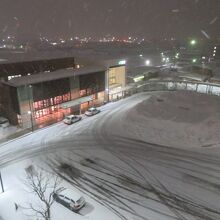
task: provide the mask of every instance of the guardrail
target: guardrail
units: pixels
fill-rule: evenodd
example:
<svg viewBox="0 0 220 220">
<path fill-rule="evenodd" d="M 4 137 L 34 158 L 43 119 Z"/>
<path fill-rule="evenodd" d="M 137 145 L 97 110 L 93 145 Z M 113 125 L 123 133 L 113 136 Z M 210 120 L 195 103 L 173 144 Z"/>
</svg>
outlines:
<svg viewBox="0 0 220 220">
<path fill-rule="evenodd" d="M 176 91 L 181 90 L 199 92 L 197 93 L 202 93 L 211 95 L 215 95 L 220 96 L 220 84 L 214 84 L 206 82 L 184 81 L 178 81 L 170 80 L 168 81 L 150 81 L 140 85 L 136 85 L 136 87 L 128 89 L 129 90 L 124 91 L 124 95 L 131 95 L 135 93 L 150 91 Z"/>
</svg>

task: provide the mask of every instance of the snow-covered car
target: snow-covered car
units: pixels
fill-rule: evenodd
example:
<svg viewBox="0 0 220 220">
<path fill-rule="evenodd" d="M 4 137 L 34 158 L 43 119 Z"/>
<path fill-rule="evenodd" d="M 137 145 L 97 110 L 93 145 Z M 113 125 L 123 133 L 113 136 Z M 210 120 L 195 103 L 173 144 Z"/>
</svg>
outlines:
<svg viewBox="0 0 220 220">
<path fill-rule="evenodd" d="M 77 212 L 78 211 L 84 206 L 86 202 L 85 201 L 84 197 L 73 191 L 68 189 L 64 189 L 62 192 L 58 193 L 54 193 L 53 196 L 54 200 L 59 203 L 73 211 Z"/>
<path fill-rule="evenodd" d="M 70 125 L 81 120 L 83 118 L 81 116 L 77 115 L 69 115 L 68 117 L 67 115 L 63 121 L 64 123 Z"/>
<path fill-rule="evenodd" d="M 100 111 L 100 110 L 94 107 L 92 107 L 88 109 L 85 113 L 85 115 L 90 116 L 92 116 L 99 113 Z"/>
<path fill-rule="evenodd" d="M 8 119 L 1 116 L 0 117 L 0 127 L 5 128 L 9 126 L 10 124 L 9 125 L 9 120 Z"/>
</svg>

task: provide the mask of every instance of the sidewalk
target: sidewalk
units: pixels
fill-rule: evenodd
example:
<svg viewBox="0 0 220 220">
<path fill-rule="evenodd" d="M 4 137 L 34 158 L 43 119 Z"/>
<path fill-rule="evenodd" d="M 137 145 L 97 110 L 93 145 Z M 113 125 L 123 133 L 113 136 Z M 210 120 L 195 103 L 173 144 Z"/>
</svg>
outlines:
<svg viewBox="0 0 220 220">
<path fill-rule="evenodd" d="M 22 130 L 15 133 L 13 133 L 5 137 L 1 138 L 0 139 L 0 144 L 5 143 L 3 142 L 7 142 L 11 140 L 15 139 L 31 132 L 31 129 L 24 129 L 26 130 Z"/>
</svg>

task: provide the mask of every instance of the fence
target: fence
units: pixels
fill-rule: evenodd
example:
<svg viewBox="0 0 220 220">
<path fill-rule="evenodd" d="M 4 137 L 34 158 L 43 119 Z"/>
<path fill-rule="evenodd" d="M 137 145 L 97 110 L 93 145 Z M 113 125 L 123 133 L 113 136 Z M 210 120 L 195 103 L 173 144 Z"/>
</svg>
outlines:
<svg viewBox="0 0 220 220">
<path fill-rule="evenodd" d="M 169 80 L 171 81 L 150 81 L 141 85 L 139 85 L 135 87 L 124 91 L 124 94 L 125 96 L 134 94 L 135 93 L 150 91 L 177 91 L 181 90 L 194 91 L 199 93 L 203 93 L 211 95 L 215 95 L 220 96 L 220 85 L 203 82 L 199 82 L 179 81 L 175 81 Z"/>
</svg>

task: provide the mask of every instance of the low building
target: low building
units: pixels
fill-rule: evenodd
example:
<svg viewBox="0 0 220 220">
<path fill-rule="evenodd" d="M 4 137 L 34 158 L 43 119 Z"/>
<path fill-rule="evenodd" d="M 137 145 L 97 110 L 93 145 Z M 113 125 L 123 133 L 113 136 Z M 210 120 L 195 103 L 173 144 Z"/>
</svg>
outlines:
<svg viewBox="0 0 220 220">
<path fill-rule="evenodd" d="M 18 124 L 21 128 L 39 127 L 47 125 L 63 119 L 64 116 L 70 114 L 78 114 L 86 110 L 89 106 L 98 105 L 104 102 L 105 96 L 106 73 L 105 69 L 97 67 L 90 67 L 92 68 L 70 69 L 59 70 L 53 72 L 43 73 L 11 79 L 10 81 L 2 83 L 4 84 L 5 95 L 7 93 L 7 104 L 8 114 L 7 116 L 12 124 Z"/>
<path fill-rule="evenodd" d="M 0 83 L 0 89 L 2 96 L 0 96 L 0 114 L 8 119 L 12 125 L 17 125 L 22 128 L 41 127 L 63 119 L 64 115 L 83 113 L 89 106 L 98 105 L 105 101 L 109 101 L 117 99 L 124 95 L 124 91 L 126 87 L 126 59 L 109 59 L 98 57 L 89 56 L 90 60 L 86 57 L 77 60 L 71 56 L 63 58 L 49 57 L 52 59 L 44 60 L 30 60 L 11 63 L 8 61 L 4 63 L 0 64 L 0 75 L 3 79 Z"/>
<path fill-rule="evenodd" d="M 28 61 L 18 61 L 12 62 L 8 61 L 0 62 L 0 79 L 4 79 L 6 81 L 10 80 L 10 79 L 28 75 L 37 74 L 40 72 L 50 72 L 61 69 L 68 68 L 75 68 L 75 64 L 74 57 L 61 57 L 63 58 L 39 59 Z"/>
</svg>

